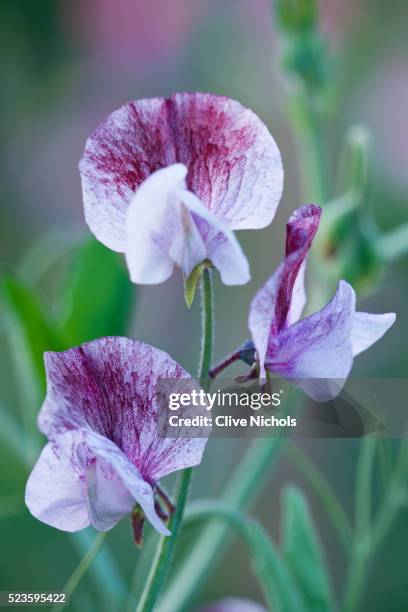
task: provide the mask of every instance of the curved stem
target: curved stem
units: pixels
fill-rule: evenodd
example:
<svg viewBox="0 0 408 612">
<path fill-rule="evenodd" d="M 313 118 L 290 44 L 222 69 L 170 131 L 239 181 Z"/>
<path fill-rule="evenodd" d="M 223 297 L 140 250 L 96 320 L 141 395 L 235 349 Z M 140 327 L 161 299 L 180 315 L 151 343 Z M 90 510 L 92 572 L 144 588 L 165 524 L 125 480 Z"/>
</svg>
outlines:
<svg viewBox="0 0 408 612">
<path fill-rule="evenodd" d="M 91 546 L 67 582 L 62 590 L 66 595 L 68 600 L 72 594 L 95 558 L 105 539 L 106 533 L 102 532 L 97 534 L 93 541 Z M 51 612 L 55 612 L 60 609 L 60 604 L 57 604 L 52 607 Z"/>
<path fill-rule="evenodd" d="M 167 612 L 171 610 L 183 610 L 187 609 L 194 595 L 208 576 L 209 572 L 215 569 L 218 554 L 228 541 L 229 525 L 223 522 L 222 524 L 211 524 L 203 529 L 193 548 L 169 586 L 155 612 Z M 273 461 L 278 456 L 282 445 L 287 441 L 283 438 L 259 438 L 253 441 L 230 480 L 222 497 L 222 502 L 228 505 L 231 510 L 243 510 L 255 501 L 256 496 L 270 477 Z"/>
<path fill-rule="evenodd" d="M 352 544 L 352 530 L 348 519 L 342 507 L 329 483 L 311 459 L 299 448 L 293 444 L 287 446 L 288 456 L 293 462 L 312 487 L 326 509 L 335 529 L 346 552 L 349 552 Z"/>
<path fill-rule="evenodd" d="M 174 497 L 176 509 L 169 523 L 170 536 L 165 536 L 160 539 L 147 581 L 136 610 L 140 612 L 151 612 L 155 607 L 166 578 L 174 553 L 178 537 L 180 533 L 184 511 L 188 497 L 193 472 L 193 468 L 187 468 L 179 473 L 176 484 L 176 489 Z M 202 309 L 202 343 L 198 376 L 202 387 L 207 390 L 209 386 L 209 372 L 211 364 L 213 343 L 213 302 L 211 273 L 209 269 L 204 269 L 201 281 Z"/>
<path fill-rule="evenodd" d="M 257 521 L 245 517 L 239 511 L 231 509 L 228 505 L 218 502 L 211 501 L 207 502 L 200 501 L 195 503 L 186 516 L 186 524 L 198 522 L 203 520 L 214 519 L 223 521 L 228 527 L 232 527 L 241 537 L 249 550 L 254 572 L 259 581 L 270 609 L 276 609 L 281 606 L 288 612 L 300 612 L 304 609 L 301 596 L 298 590 L 297 585 L 275 548 L 273 543 L 264 529 Z"/>
<path fill-rule="evenodd" d="M 225 369 L 240 359 L 240 353 L 237 351 L 232 353 L 225 358 L 210 370 L 209 374 L 210 378 L 215 378 L 221 374 Z"/>
</svg>

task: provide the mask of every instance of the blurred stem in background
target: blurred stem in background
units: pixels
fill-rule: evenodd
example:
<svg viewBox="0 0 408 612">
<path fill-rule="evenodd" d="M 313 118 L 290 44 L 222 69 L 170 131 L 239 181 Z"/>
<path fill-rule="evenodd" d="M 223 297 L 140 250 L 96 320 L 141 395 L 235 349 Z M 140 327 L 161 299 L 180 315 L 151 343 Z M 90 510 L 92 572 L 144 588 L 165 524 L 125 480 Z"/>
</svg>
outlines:
<svg viewBox="0 0 408 612">
<path fill-rule="evenodd" d="M 274 0 L 274 4 L 277 26 L 281 42 L 281 57 L 283 73 L 288 83 L 289 116 L 296 135 L 295 141 L 299 147 L 299 167 L 303 183 L 303 194 L 309 201 L 322 205 L 328 200 L 328 175 L 325 142 L 326 123 L 333 86 L 333 67 L 329 62 L 329 57 L 324 39 L 320 35 L 318 19 L 318 10 L 314 0 Z"/>
<path fill-rule="evenodd" d="M 91 565 L 98 553 L 106 537 L 106 532 L 98 532 L 91 545 L 81 561 L 65 585 L 62 590 L 68 600 Z M 51 612 L 55 612 L 61 608 L 60 604 L 56 604 L 52 607 Z"/>
<path fill-rule="evenodd" d="M 374 520 L 372 520 L 371 503 L 372 472 L 375 453 L 378 442 L 375 438 L 371 439 L 362 439 L 356 477 L 356 508 L 354 545 L 351 557 L 344 595 L 343 612 L 354 612 L 358 609 L 363 593 L 370 561 L 379 548 L 390 529 L 400 509 L 408 504 L 408 491 L 406 483 L 406 476 L 408 468 L 408 442 L 404 438 L 401 442 L 397 461 L 385 494 Z"/>
</svg>

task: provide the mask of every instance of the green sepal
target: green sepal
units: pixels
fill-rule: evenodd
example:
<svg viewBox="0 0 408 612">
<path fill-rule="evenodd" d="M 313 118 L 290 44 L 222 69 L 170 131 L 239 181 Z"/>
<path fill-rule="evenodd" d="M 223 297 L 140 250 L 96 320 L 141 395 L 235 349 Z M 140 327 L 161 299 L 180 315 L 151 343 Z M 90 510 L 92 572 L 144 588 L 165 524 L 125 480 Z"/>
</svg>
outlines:
<svg viewBox="0 0 408 612">
<path fill-rule="evenodd" d="M 184 291 L 185 301 L 188 308 L 191 308 L 196 292 L 197 287 L 202 274 L 204 270 L 213 267 L 212 263 L 207 259 L 196 266 L 195 267 L 187 278 L 184 279 Z"/>
</svg>

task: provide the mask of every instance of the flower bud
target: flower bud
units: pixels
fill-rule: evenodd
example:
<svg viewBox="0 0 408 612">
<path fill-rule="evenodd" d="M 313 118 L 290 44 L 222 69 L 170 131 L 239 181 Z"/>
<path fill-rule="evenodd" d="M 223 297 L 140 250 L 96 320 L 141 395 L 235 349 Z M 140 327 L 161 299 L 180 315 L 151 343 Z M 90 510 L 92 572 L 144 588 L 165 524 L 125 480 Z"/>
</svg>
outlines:
<svg viewBox="0 0 408 612">
<path fill-rule="evenodd" d="M 327 205 L 316 241 L 316 245 L 321 258 L 325 263 L 326 274 L 335 284 L 339 277 L 349 282 L 357 292 L 367 292 L 379 281 L 383 268 L 377 246 L 379 239 L 379 233 L 372 220 L 358 205 L 352 195 L 347 195 Z"/>
</svg>

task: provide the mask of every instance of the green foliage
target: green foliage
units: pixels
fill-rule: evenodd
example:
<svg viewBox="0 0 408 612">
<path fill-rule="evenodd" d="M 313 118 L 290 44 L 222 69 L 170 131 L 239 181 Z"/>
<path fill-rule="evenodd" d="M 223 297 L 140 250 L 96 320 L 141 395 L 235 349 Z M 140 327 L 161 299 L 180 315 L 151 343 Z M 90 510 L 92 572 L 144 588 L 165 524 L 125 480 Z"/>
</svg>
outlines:
<svg viewBox="0 0 408 612">
<path fill-rule="evenodd" d="M 266 599 L 271 609 L 281 612 L 306 612 L 310 609 L 306 607 L 300 586 L 285 560 L 275 546 L 264 530 L 259 524 L 253 522 L 248 524 L 247 530 L 247 540 L 251 550 L 254 570 L 262 585 Z"/>
<path fill-rule="evenodd" d="M 65 292 L 59 311 L 55 317 L 50 309 L 40 299 L 36 291 L 18 278 L 10 278 L 3 280 L 1 292 L 6 311 L 9 316 L 8 335 L 18 357 L 19 375 L 23 376 L 25 385 L 37 391 L 34 403 L 38 402 L 45 389 L 45 378 L 43 360 L 43 353 L 48 350 L 59 351 L 102 336 L 125 334 L 129 321 L 133 303 L 134 289 L 129 281 L 127 273 L 117 254 L 110 251 L 92 239 L 77 249 L 74 263 L 65 281 Z"/>
<path fill-rule="evenodd" d="M 345 139 L 340 163 L 338 192 L 342 195 L 326 205 L 316 241 L 316 247 L 324 266 L 326 278 L 334 285 L 341 278 L 349 281 L 358 293 L 364 293 L 378 285 L 381 278 L 384 267 L 380 250 L 380 234 L 369 209 L 368 179 L 369 171 L 370 135 L 366 128 L 357 125 L 349 129 Z"/>
<path fill-rule="evenodd" d="M 282 509 L 283 525 L 282 544 L 284 557 L 296 583 L 302 591 L 306 605 L 306 609 L 310 612 L 326 612 L 333 609 L 331 589 L 328 575 L 318 535 L 314 526 L 308 504 L 305 496 L 298 487 L 290 486 L 285 489 L 282 496 Z"/>
<path fill-rule="evenodd" d="M 277 0 L 275 4 L 276 6 L 276 12 L 281 28 L 289 34 L 298 34 L 312 31 L 316 27 L 317 19 L 317 9 L 315 0 Z"/>
<path fill-rule="evenodd" d="M 45 313 L 45 308 L 35 293 L 20 281 L 14 278 L 8 278 L 2 282 L 2 296 L 9 318 L 9 324 L 8 328 L 11 341 L 15 344 L 17 352 L 25 364 L 29 372 L 29 378 L 36 382 L 35 387 L 39 386 L 44 391 L 45 381 L 43 359 L 43 352 L 50 350 L 61 350 L 62 342 L 54 332 L 51 324 Z"/>
<path fill-rule="evenodd" d="M 282 62 L 284 71 L 294 82 L 294 97 L 296 104 L 314 111 L 321 112 L 327 104 L 327 91 L 329 80 L 329 67 L 331 67 L 325 41 L 320 34 L 318 24 L 316 0 L 275 0 L 275 11 L 283 45 L 282 54 Z"/>
<path fill-rule="evenodd" d="M 77 251 L 75 260 L 66 282 L 66 287 L 62 302 L 62 312 L 59 321 L 59 329 L 71 346 L 103 336 L 110 335 L 124 335 L 127 329 L 133 303 L 133 298 L 135 291 L 129 280 L 128 274 L 119 255 L 109 250 L 96 240 L 91 239 Z"/>
<path fill-rule="evenodd" d="M 316 240 L 316 249 L 325 265 L 324 272 L 332 284 L 336 284 L 340 278 L 348 281 L 358 293 L 365 293 L 377 284 L 382 277 L 383 265 L 378 248 L 379 240 L 379 233 L 369 215 L 361 209 L 351 193 L 330 203 L 326 206 L 319 231 Z"/>
<path fill-rule="evenodd" d="M 185 524 L 195 524 L 213 518 L 225 521 L 230 527 L 234 528 L 244 541 L 248 548 L 254 573 L 259 581 L 270 609 L 279 612 L 308 612 L 299 586 L 283 556 L 265 530 L 258 522 L 248 518 L 236 511 L 227 504 L 214 501 L 197 501 L 190 504 L 185 517 Z"/>
</svg>

